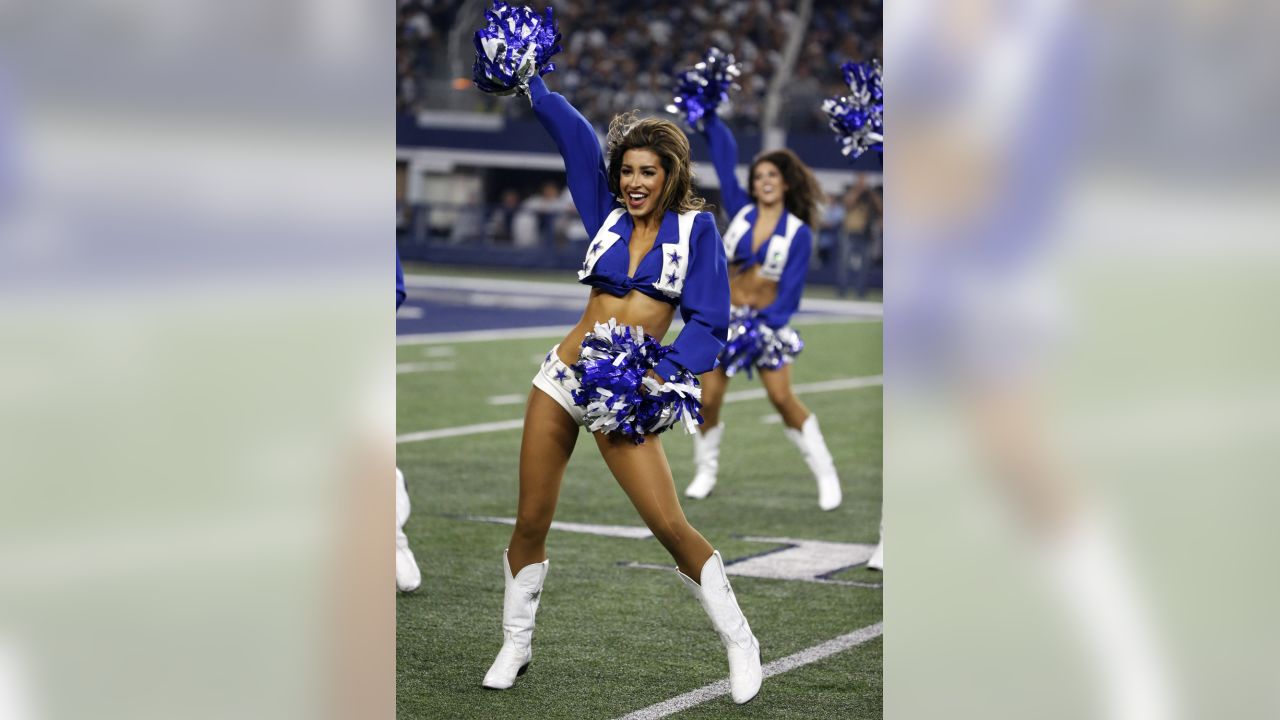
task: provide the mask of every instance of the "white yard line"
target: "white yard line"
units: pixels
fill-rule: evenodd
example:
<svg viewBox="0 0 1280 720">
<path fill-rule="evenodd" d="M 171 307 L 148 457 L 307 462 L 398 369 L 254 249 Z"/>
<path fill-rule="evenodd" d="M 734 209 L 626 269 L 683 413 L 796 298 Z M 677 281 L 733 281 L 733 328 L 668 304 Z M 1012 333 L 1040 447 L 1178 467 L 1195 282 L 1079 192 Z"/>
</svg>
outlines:
<svg viewBox="0 0 1280 720">
<path fill-rule="evenodd" d="M 523 418 L 503 421 L 477 424 L 457 427 L 411 433 L 397 436 L 396 444 L 494 432 L 519 429 L 523 426 Z"/>
<path fill-rule="evenodd" d="M 401 374 L 423 372 L 438 372 L 451 371 L 456 369 L 456 363 L 449 361 L 427 361 L 425 362 L 399 363 L 396 367 L 397 374 Z"/>
<path fill-rule="evenodd" d="M 840 636 L 762 666 L 762 674 L 765 679 L 808 665 L 862 644 L 881 636 L 883 632 L 883 623 L 877 623 Z M 725 679 L 659 703 L 641 709 L 624 716 L 618 720 L 655 720 L 666 717 L 729 694 L 729 681 Z M 767 683 L 761 687 L 763 692 L 767 692 L 768 687 Z"/>
<path fill-rule="evenodd" d="M 397 444 L 518 429 L 523 426 L 523 419 L 511 420 L 478 424 L 411 433 L 397 436 Z M 848 378 L 797 385 L 792 388 L 796 394 L 810 394 L 873 387 L 883 385 L 883 375 L 856 378 Z M 726 393 L 724 400 L 725 403 L 767 398 L 763 388 Z"/>
<path fill-rule="evenodd" d="M 538 326 L 523 328 L 509 328 L 448 332 L 408 334 L 398 335 L 396 341 L 397 346 L 430 345 L 544 338 L 553 341 L 562 338 L 568 333 L 570 326 L 564 325 Z M 820 325 L 873 323 L 883 322 L 880 316 L 816 315 L 796 315 L 790 325 L 797 327 Z M 677 332 L 684 325 L 677 319 L 670 328 L 670 332 Z"/>
<path fill-rule="evenodd" d="M 511 405 L 524 403 L 528 394 L 510 394 L 508 395 L 496 395 L 488 398 L 488 405 Z"/>
</svg>

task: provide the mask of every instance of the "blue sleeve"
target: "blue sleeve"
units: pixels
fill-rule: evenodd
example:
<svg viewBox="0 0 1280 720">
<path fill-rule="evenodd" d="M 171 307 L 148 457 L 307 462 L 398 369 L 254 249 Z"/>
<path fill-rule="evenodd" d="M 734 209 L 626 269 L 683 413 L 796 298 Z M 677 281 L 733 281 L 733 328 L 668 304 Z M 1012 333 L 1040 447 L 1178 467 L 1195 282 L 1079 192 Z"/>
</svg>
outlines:
<svg viewBox="0 0 1280 720">
<path fill-rule="evenodd" d="M 726 259 L 722 243 L 713 218 L 709 213 L 699 213 L 695 219 L 691 240 L 691 257 L 681 296 L 680 312 L 685 324 L 672 345 L 673 349 L 654 369 L 663 379 L 670 379 L 683 368 L 694 374 L 702 374 L 715 368 L 718 357 L 726 341 L 729 321 L 730 298 Z"/>
<path fill-rule="evenodd" d="M 793 239 L 786 265 L 778 284 L 778 292 L 775 301 L 761 311 L 760 316 L 766 324 L 773 328 L 780 328 L 787 324 L 799 306 L 809 266 L 813 243 L 811 231 L 807 225 L 802 225 Z"/>
<path fill-rule="evenodd" d="M 578 213 L 589 236 L 594 236 L 613 208 L 615 202 L 610 191 L 603 153 L 593 127 L 562 95 L 549 91 L 541 78 L 536 76 L 530 82 L 530 95 L 535 115 L 555 142 L 565 164 L 568 186 Z"/>
<path fill-rule="evenodd" d="M 730 129 L 722 123 L 718 117 L 712 115 L 706 122 L 705 133 L 713 163 L 720 182 L 722 202 L 730 219 L 751 201 L 749 196 L 739 183 L 735 171 L 738 153 L 737 144 Z"/>
<path fill-rule="evenodd" d="M 396 254 L 396 309 L 398 310 L 407 298 L 403 276 L 402 268 L 398 254 L 398 248 Z"/>
</svg>

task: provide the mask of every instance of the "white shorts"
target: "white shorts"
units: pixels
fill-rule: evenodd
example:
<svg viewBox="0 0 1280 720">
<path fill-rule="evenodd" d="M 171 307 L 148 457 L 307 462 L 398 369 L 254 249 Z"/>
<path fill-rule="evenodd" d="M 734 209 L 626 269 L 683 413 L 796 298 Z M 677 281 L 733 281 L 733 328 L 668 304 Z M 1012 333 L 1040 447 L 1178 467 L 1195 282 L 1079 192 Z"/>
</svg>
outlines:
<svg viewBox="0 0 1280 720">
<path fill-rule="evenodd" d="M 568 413 L 575 423 L 582 425 L 585 412 L 584 408 L 575 404 L 572 394 L 573 391 L 579 389 L 580 385 L 572 369 L 561 361 L 557 354 L 558 344 L 549 352 L 532 380 L 533 385 L 556 401 Z"/>
</svg>

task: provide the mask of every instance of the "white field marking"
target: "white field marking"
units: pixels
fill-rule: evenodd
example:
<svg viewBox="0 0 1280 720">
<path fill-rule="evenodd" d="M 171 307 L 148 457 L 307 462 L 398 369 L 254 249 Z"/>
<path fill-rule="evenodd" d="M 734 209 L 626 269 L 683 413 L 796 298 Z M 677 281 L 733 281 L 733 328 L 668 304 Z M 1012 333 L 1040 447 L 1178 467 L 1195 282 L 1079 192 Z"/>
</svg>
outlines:
<svg viewBox="0 0 1280 720">
<path fill-rule="evenodd" d="M 523 419 L 501 421 L 478 424 L 398 435 L 396 439 L 397 444 L 445 438 L 519 429 L 523 426 Z"/>
<path fill-rule="evenodd" d="M 456 350 L 453 346 L 440 346 L 428 347 L 424 349 L 423 354 L 426 357 L 431 358 L 452 357 L 456 356 Z"/>
<path fill-rule="evenodd" d="M 451 371 L 456 369 L 456 363 L 449 361 L 436 361 L 434 362 L 421 362 L 401 363 L 397 364 L 396 368 L 397 374 L 413 373 L 420 372 L 436 372 Z"/>
<path fill-rule="evenodd" d="M 507 395 L 496 395 L 488 398 L 488 405 L 511 405 L 523 403 L 528 395 L 516 394 L 509 394 Z"/>
<path fill-rule="evenodd" d="M 405 305 L 396 313 L 396 318 L 409 319 L 423 319 L 425 316 L 425 310 L 420 307 Z"/>
<path fill-rule="evenodd" d="M 567 334 L 570 326 L 558 325 L 556 326 L 539 326 L 523 328 L 501 328 L 497 329 L 397 335 L 397 346 L 500 341 L 504 340 L 544 338 L 552 340 L 562 338 Z M 824 315 L 799 315 L 792 319 L 791 326 L 805 326 L 880 322 L 879 318 L 868 317 Z M 684 325 L 678 318 L 669 329 L 669 334 L 678 332 Z"/>
<path fill-rule="evenodd" d="M 523 418 L 505 421 L 486 423 L 429 431 L 410 433 L 397 436 L 397 444 L 515 429 L 520 429 L 523 425 Z M 859 378 L 849 378 L 818 382 L 794 386 L 793 390 L 798 394 L 807 394 L 880 386 L 883 382 L 883 376 L 878 375 Z M 726 393 L 724 400 L 725 403 L 767 398 L 766 391 L 762 388 Z"/>
<path fill-rule="evenodd" d="M 783 422 L 782 416 L 776 413 L 768 414 L 761 417 L 761 424 L 779 424 Z"/>
<path fill-rule="evenodd" d="M 874 551 L 875 545 L 774 537 L 744 537 L 745 541 L 788 546 L 774 551 L 743 559 L 726 566 L 726 573 L 739 576 L 806 581 L 823 580 L 827 576 L 848 568 L 867 563 Z"/>
<path fill-rule="evenodd" d="M 550 524 L 550 529 L 563 531 L 629 539 L 647 539 L 653 537 L 651 532 L 645 527 L 590 524 L 554 521 Z M 515 519 L 511 518 L 476 516 L 468 516 L 464 519 L 510 525 L 515 525 Z"/>
<path fill-rule="evenodd" d="M 496 292 L 523 295 L 538 295 L 563 298 L 586 298 L 589 294 L 589 288 L 577 282 L 512 280 L 506 279 L 457 277 L 425 274 L 405 276 L 406 288 L 442 289 L 492 293 Z M 870 301 L 848 300 L 833 298 L 802 298 L 800 312 L 818 312 L 848 315 L 883 317 L 883 303 Z"/>
<path fill-rule="evenodd" d="M 866 564 L 876 548 L 873 544 L 851 543 L 775 537 L 744 537 L 744 541 L 783 546 L 772 550 L 726 563 L 725 568 L 726 575 L 870 588 L 881 588 L 882 584 L 843 580 L 836 580 L 829 577 L 841 571 Z M 632 562 L 624 565 L 633 568 L 670 570 L 670 566 Z"/>
<path fill-rule="evenodd" d="M 809 394 L 879 386 L 883 384 L 883 375 L 855 378 L 847 378 L 803 384 L 793 386 L 793 391 L 797 394 Z M 767 398 L 767 394 L 764 388 L 755 388 L 747 390 L 728 392 L 723 399 L 725 403 Z"/>
<path fill-rule="evenodd" d="M 803 581 L 814 584 L 818 584 L 860 588 L 867 589 L 883 589 L 882 583 L 832 579 L 828 578 L 817 578 Z M 670 572 L 677 570 L 676 566 L 631 561 L 619 563 L 620 567 L 663 571 Z"/>
<path fill-rule="evenodd" d="M 400 335 L 396 341 L 396 345 L 432 345 L 506 340 L 562 337 L 569 331 L 566 325 L 536 327 L 465 331 Z"/>
<path fill-rule="evenodd" d="M 784 546 L 763 553 L 727 563 L 725 569 L 727 575 L 778 580 L 796 581 L 873 588 L 880 588 L 881 584 L 834 580 L 826 576 L 866 563 L 874 551 L 874 545 L 788 538 L 760 537 L 745 537 L 745 541 Z M 603 536 L 636 539 L 648 539 L 653 535 L 645 526 L 603 525 L 553 521 L 551 529 Z M 509 525 L 515 525 L 515 518 L 484 516 L 463 516 L 467 520 Z M 627 562 L 621 566 L 644 569 L 673 570 L 671 566 L 633 562 Z"/>
<path fill-rule="evenodd" d="M 872 640 L 883 635 L 883 623 L 875 623 L 766 664 L 762 668 L 763 678 L 769 678 L 814 663 Z M 691 708 L 706 702 L 730 694 L 729 681 L 725 679 L 659 703 L 640 709 L 617 720 L 656 720 Z"/>
</svg>

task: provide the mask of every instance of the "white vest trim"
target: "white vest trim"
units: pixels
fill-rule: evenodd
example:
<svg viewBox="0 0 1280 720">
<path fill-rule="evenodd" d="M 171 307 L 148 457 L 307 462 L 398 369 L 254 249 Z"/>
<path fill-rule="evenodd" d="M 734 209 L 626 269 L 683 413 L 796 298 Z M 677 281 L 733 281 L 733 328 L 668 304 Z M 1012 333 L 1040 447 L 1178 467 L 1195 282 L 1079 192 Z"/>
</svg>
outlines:
<svg viewBox="0 0 1280 720">
<path fill-rule="evenodd" d="M 583 265 L 578 274 L 578 279 L 582 280 L 591 275 L 598 260 L 621 236 L 611 230 L 614 225 L 626 212 L 625 208 L 615 208 L 609 215 L 599 229 L 589 245 Z"/>
<path fill-rule="evenodd" d="M 792 243 L 802 224 L 799 218 L 788 212 L 783 236 L 775 235 L 770 238 L 765 259 L 760 268 L 760 275 L 765 278 L 776 281 L 780 280 L 786 265 Z"/>
<path fill-rule="evenodd" d="M 731 260 L 734 256 L 739 241 L 752 227 L 745 217 L 755 208 L 755 204 L 747 204 L 733 217 L 723 236 L 723 241 L 727 258 Z"/>
<path fill-rule="evenodd" d="M 670 297 L 677 298 L 681 296 L 690 258 L 690 247 L 692 228 L 698 211 L 689 211 L 678 215 L 678 242 L 665 244 L 662 248 L 663 256 L 662 273 L 657 282 L 653 283 L 654 288 Z"/>
</svg>

